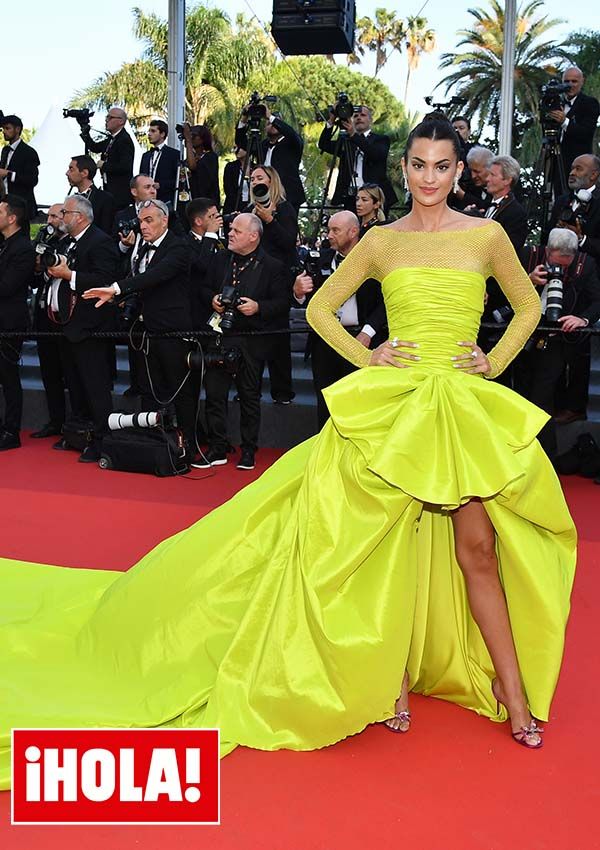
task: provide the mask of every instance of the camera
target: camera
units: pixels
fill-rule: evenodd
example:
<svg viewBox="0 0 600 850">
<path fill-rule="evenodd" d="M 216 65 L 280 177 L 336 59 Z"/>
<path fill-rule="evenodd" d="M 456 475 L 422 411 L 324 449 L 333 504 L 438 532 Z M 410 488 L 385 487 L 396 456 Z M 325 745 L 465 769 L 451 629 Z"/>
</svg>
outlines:
<svg viewBox="0 0 600 850">
<path fill-rule="evenodd" d="M 249 104 L 244 108 L 243 113 L 247 118 L 248 124 L 248 128 L 252 130 L 259 130 L 261 121 L 266 120 L 266 108 L 265 103 L 275 103 L 278 97 L 271 95 L 265 95 L 262 99 L 256 90 L 251 94 Z"/>
<path fill-rule="evenodd" d="M 562 266 L 546 264 L 546 269 L 548 274 L 547 285 L 547 295 L 545 315 L 546 321 L 551 324 L 557 323 L 562 314 L 563 300 L 564 271 Z"/>
<path fill-rule="evenodd" d="M 589 205 L 593 197 L 593 193 L 588 189 L 579 189 L 574 194 L 578 206 L 574 209 L 569 205 L 562 210 L 559 217 L 559 223 L 567 224 L 575 226 L 579 224 L 582 229 L 585 225 L 586 221 L 586 215 L 588 211 Z"/>
<path fill-rule="evenodd" d="M 228 331 L 232 329 L 235 322 L 236 314 L 236 310 L 242 299 L 238 291 L 235 286 L 225 284 L 219 296 L 219 302 L 225 309 L 221 315 L 220 326 L 222 329 Z"/>
<path fill-rule="evenodd" d="M 63 109 L 63 118 L 75 118 L 78 123 L 83 130 L 90 128 L 90 119 L 96 113 L 88 108 L 83 108 L 81 109 Z"/>
<path fill-rule="evenodd" d="M 492 312 L 492 316 L 495 322 L 499 324 L 503 324 L 508 322 L 513 318 L 514 312 L 512 308 L 508 305 L 504 305 L 497 309 Z"/>
<path fill-rule="evenodd" d="M 215 349 L 205 352 L 200 349 L 198 350 L 190 351 L 187 357 L 187 365 L 192 370 L 201 371 L 207 368 L 220 368 L 231 374 L 235 374 L 238 370 L 241 359 L 241 353 L 240 349 L 234 346 L 226 348 L 217 345 Z"/>
<path fill-rule="evenodd" d="M 125 237 L 129 236 L 131 232 L 138 234 L 141 232 L 139 218 L 135 217 L 128 220 L 123 220 L 119 222 L 117 230 Z"/>
<path fill-rule="evenodd" d="M 261 183 L 257 183 L 252 188 L 252 193 L 256 203 L 266 207 L 270 205 L 270 188 L 267 184 Z"/>
<path fill-rule="evenodd" d="M 340 122 L 350 120 L 354 114 L 360 110 L 360 107 L 355 107 L 350 100 L 348 94 L 344 92 L 339 92 L 335 104 L 329 107 L 329 111 L 335 115 L 336 119 Z"/>
<path fill-rule="evenodd" d="M 65 235 L 51 224 L 46 224 L 41 227 L 38 232 L 34 241 L 34 250 L 39 259 L 42 270 L 46 270 L 59 264 L 61 260 L 61 256 L 58 250 L 58 244 Z"/>
<path fill-rule="evenodd" d="M 125 324 L 130 325 L 135 322 L 140 318 L 141 308 L 141 299 L 137 294 L 126 298 L 118 305 L 121 310 L 120 317 Z"/>
<path fill-rule="evenodd" d="M 165 410 L 158 411 L 144 411 L 132 414 L 122 413 L 113 413 L 108 416 L 108 426 L 111 431 L 120 430 L 127 428 L 145 428 L 160 427 L 164 429 L 172 429 L 176 427 L 176 422 L 175 417 Z"/>
<path fill-rule="evenodd" d="M 552 79 L 547 84 L 543 85 L 539 88 L 540 95 L 539 108 L 543 131 L 547 136 L 558 137 L 560 131 L 561 125 L 548 116 L 551 111 L 563 109 L 565 101 L 565 96 L 570 90 L 570 84 L 561 82 L 557 79 Z"/>
</svg>

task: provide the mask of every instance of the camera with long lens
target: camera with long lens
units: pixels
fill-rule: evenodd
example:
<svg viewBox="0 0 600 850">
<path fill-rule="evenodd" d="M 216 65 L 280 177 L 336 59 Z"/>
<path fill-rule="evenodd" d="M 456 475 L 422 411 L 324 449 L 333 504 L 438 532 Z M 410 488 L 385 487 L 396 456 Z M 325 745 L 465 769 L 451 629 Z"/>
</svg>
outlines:
<svg viewBox="0 0 600 850">
<path fill-rule="evenodd" d="M 571 89 L 570 84 L 561 82 L 557 79 L 552 79 L 547 84 L 540 86 L 539 112 L 543 130 L 546 136 L 551 137 L 558 137 L 561 130 L 561 125 L 548 115 L 550 112 L 562 109 L 566 101 L 566 95 Z"/>
<path fill-rule="evenodd" d="M 50 224 L 46 224 L 40 228 L 33 243 L 35 252 L 39 259 L 39 263 L 42 270 L 46 270 L 57 265 L 61 262 L 61 256 L 58 249 L 58 245 L 64 235 L 56 228 Z"/>
<path fill-rule="evenodd" d="M 578 223 L 582 230 L 586 223 L 586 217 L 589 210 L 589 206 L 593 198 L 593 193 L 588 189 L 579 189 L 574 194 L 577 204 L 574 210 L 570 204 L 560 212 L 559 219 L 559 224 L 567 224 L 576 227 Z"/>
<path fill-rule="evenodd" d="M 128 220 L 123 220 L 118 223 L 117 231 L 122 234 L 126 238 L 131 233 L 139 234 L 141 232 L 139 219 L 136 217 Z"/>
<path fill-rule="evenodd" d="M 247 118 L 247 122 L 249 130 L 258 130 L 262 121 L 267 119 L 266 103 L 275 103 L 278 97 L 271 95 L 266 95 L 261 98 L 258 92 L 255 91 L 251 94 L 249 103 L 244 109 L 244 114 Z"/>
<path fill-rule="evenodd" d="M 159 427 L 165 429 L 171 429 L 176 427 L 176 419 L 166 410 L 158 411 L 144 411 L 132 414 L 124 413 L 114 413 L 109 415 L 108 420 L 108 426 L 111 431 L 120 430 L 128 428 L 148 428 Z"/>
<path fill-rule="evenodd" d="M 206 352 L 200 349 L 190 351 L 187 356 L 187 365 L 191 370 L 200 371 L 209 368 L 219 368 L 230 374 L 234 374 L 238 371 L 241 359 L 241 350 L 235 346 L 229 347 L 223 347 L 219 345 Z"/>
<path fill-rule="evenodd" d="M 218 297 L 220 304 L 225 308 L 220 319 L 220 326 L 222 330 L 228 331 L 232 329 L 234 325 L 237 313 L 237 307 L 241 304 L 242 298 L 234 285 L 225 284 L 221 292 Z"/>
<path fill-rule="evenodd" d="M 269 206 L 271 199 L 269 185 L 262 183 L 257 183 L 252 186 L 252 192 L 255 203 L 265 207 Z"/>
<path fill-rule="evenodd" d="M 547 294 L 545 316 L 546 322 L 550 324 L 556 324 L 562 315 L 563 303 L 564 269 L 559 265 L 546 264 L 547 276 Z"/>
<path fill-rule="evenodd" d="M 82 130 L 89 130 L 91 117 L 96 113 L 88 108 L 83 108 L 81 109 L 63 109 L 63 118 L 74 118 L 80 126 Z"/>
<path fill-rule="evenodd" d="M 360 107 L 355 107 L 352 103 L 347 93 L 343 92 L 339 92 L 335 104 L 329 107 L 329 111 L 334 115 L 338 122 L 341 122 L 350 120 L 354 114 L 360 110 Z"/>
</svg>

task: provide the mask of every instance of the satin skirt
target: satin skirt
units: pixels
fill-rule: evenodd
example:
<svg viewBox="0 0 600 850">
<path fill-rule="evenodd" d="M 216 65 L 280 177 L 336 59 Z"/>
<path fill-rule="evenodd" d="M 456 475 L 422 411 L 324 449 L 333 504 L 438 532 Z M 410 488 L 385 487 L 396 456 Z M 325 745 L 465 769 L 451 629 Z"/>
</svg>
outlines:
<svg viewBox="0 0 600 850">
<path fill-rule="evenodd" d="M 451 511 L 474 497 L 481 499 L 495 529 L 499 567 L 527 698 L 533 715 L 547 719 L 560 668 L 575 561 L 576 535 L 557 477 L 535 438 L 547 415 L 506 388 L 466 374 L 428 374 L 415 370 L 372 369 L 354 373 L 325 391 L 331 418 L 320 434 L 288 452 L 256 481 L 191 527 L 161 543 L 126 573 L 0 561 L 0 784 L 8 787 L 11 726 L 220 727 L 223 754 L 239 744 L 261 749 L 312 749 L 329 745 L 391 715 L 406 667 L 413 691 L 449 700 L 498 721 L 507 718 L 491 694 L 492 662 L 468 607 L 464 580 L 455 558 Z"/>
</svg>

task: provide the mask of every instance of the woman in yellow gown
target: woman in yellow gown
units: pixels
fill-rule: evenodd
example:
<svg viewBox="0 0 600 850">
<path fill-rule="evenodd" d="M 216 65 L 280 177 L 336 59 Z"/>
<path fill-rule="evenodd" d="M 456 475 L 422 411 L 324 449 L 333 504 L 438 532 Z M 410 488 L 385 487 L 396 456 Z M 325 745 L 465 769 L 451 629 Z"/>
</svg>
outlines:
<svg viewBox="0 0 600 850">
<path fill-rule="evenodd" d="M 535 438 L 547 415 L 507 389 L 484 379 L 497 375 L 518 352 L 539 320 L 539 301 L 501 227 L 449 211 L 445 200 L 457 172 L 456 142 L 445 125 L 433 122 L 414 131 L 405 166 L 414 201 L 412 213 L 392 226 L 372 229 L 311 301 L 308 319 L 332 346 L 362 368 L 325 390 L 331 418 L 319 435 L 292 449 L 252 484 L 185 531 L 165 540 L 126 573 L 0 561 L 0 784 L 9 782 L 9 736 L 11 726 L 220 727 L 223 754 L 239 744 L 262 749 L 311 749 L 329 745 L 378 721 L 405 728 L 406 693 L 399 696 L 405 670 L 412 691 L 447 699 L 496 720 L 510 719 L 517 740 L 534 748 L 541 741 L 528 714 L 546 720 L 560 668 L 574 567 L 576 536 L 558 480 Z M 371 352 L 344 331 L 334 313 L 369 276 L 382 280 L 392 341 Z M 485 280 L 491 274 L 501 283 L 516 313 L 502 340 L 487 357 L 474 344 L 482 310 Z M 109 509 L 106 526 L 113 534 L 114 518 Z"/>
</svg>

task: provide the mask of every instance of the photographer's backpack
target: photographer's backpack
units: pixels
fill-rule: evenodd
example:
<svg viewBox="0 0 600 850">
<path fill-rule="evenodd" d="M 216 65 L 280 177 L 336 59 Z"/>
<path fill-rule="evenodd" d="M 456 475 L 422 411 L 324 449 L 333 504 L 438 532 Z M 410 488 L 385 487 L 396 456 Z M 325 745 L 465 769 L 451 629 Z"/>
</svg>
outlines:
<svg viewBox="0 0 600 850">
<path fill-rule="evenodd" d="M 116 431 L 111 429 L 102 440 L 101 455 L 99 466 L 103 469 L 151 474 L 162 477 L 186 474 L 190 469 L 181 432 L 173 427 L 163 427 L 161 420 L 154 426 L 117 427 Z M 128 415 L 127 419 L 136 418 Z M 115 418 L 121 414 L 113 414 Z"/>
</svg>

